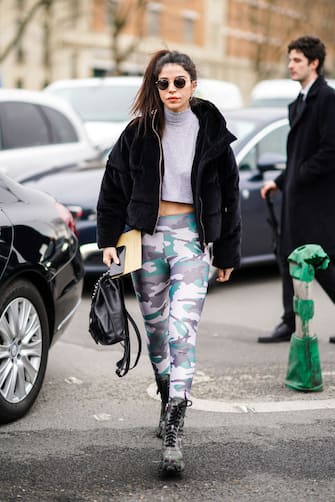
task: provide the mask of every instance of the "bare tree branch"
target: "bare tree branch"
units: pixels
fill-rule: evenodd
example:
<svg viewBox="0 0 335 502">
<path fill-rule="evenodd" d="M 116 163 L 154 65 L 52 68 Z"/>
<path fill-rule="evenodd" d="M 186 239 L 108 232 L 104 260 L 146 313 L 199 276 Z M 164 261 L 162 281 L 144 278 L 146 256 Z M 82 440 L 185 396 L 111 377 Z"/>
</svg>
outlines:
<svg viewBox="0 0 335 502">
<path fill-rule="evenodd" d="M 143 18 L 144 10 L 149 0 L 136 0 L 135 7 L 129 3 L 118 4 L 112 0 L 107 0 L 108 17 L 110 26 L 111 46 L 111 50 L 112 58 L 114 63 L 113 74 L 120 75 L 122 72 L 121 66 L 137 48 L 140 40 L 143 36 Z M 130 8 L 132 8 L 132 16 L 138 16 L 139 20 L 137 24 L 137 33 L 134 40 L 128 44 L 127 48 L 121 49 L 120 44 L 120 36 L 129 23 L 130 21 Z"/>
<path fill-rule="evenodd" d="M 13 38 L 7 45 L 4 49 L 0 55 L 0 64 L 6 59 L 13 49 L 17 46 L 21 39 L 27 27 L 35 15 L 38 10 L 42 7 L 50 7 L 54 0 L 40 0 L 34 3 L 24 18 L 20 23 L 18 29 Z"/>
<path fill-rule="evenodd" d="M 254 50 L 254 55 L 252 59 L 253 68 L 258 79 L 271 78 L 278 76 L 278 70 L 283 66 L 275 64 L 285 60 L 287 44 L 293 39 L 304 34 L 309 34 L 322 33 L 322 38 L 328 47 L 334 47 L 332 32 L 333 28 L 333 21 L 335 14 L 335 4 L 334 0 L 319 0 L 319 3 L 312 0 L 297 0 L 293 3 L 280 0 L 268 0 L 261 10 L 257 4 L 250 5 L 247 11 L 249 30 L 256 35 L 253 42 Z"/>
</svg>

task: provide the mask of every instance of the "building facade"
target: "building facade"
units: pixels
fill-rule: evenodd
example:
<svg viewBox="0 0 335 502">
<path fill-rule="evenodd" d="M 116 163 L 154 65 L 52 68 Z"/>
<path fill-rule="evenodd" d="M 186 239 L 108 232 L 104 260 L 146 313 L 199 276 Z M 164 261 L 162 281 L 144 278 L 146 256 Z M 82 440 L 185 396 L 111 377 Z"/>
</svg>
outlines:
<svg viewBox="0 0 335 502">
<path fill-rule="evenodd" d="M 239 85 L 246 97 L 254 83 L 263 78 L 286 77 L 286 46 L 291 39 L 306 33 L 318 35 L 326 42 L 328 51 L 327 63 L 328 73 L 332 74 L 334 41 L 331 36 L 332 21 L 335 17 L 335 3 L 331 0 L 294 0 L 191 0 L 44 0 L 0 0 L 0 72 L 2 84 L 7 87 L 20 87 L 39 89 L 57 79 L 108 75 L 117 73 L 130 74 L 141 74 L 150 56 L 155 50 L 163 48 L 176 49 L 190 54 L 197 64 L 200 76 L 231 81 Z M 5 58 L 6 51 L 23 26 L 23 33 Z"/>
</svg>

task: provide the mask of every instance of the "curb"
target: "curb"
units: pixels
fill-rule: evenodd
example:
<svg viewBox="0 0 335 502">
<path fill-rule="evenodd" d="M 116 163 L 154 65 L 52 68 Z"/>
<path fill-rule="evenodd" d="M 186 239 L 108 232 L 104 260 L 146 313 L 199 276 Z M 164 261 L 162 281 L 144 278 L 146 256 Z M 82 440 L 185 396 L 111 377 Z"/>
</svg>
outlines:
<svg viewBox="0 0 335 502">
<path fill-rule="evenodd" d="M 335 399 L 313 400 L 300 400 L 267 402 L 261 401 L 249 402 L 227 401 L 221 401 L 200 399 L 192 397 L 192 408 L 199 411 L 202 411 L 218 413 L 274 413 L 283 412 L 308 411 L 326 409 L 335 409 Z M 153 399 L 160 400 L 159 396 L 156 392 L 156 384 L 151 384 L 147 389 L 148 395 Z"/>
</svg>

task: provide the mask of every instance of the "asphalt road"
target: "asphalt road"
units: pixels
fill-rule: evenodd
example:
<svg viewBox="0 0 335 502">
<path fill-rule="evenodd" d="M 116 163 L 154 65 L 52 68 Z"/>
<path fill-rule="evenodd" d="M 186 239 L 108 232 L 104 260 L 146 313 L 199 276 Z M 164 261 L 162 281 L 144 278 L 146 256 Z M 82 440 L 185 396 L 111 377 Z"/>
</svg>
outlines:
<svg viewBox="0 0 335 502">
<path fill-rule="evenodd" d="M 90 296 L 88 286 L 81 306 L 69 330 L 51 350 L 44 387 L 35 406 L 25 418 L 0 428 L 0 501 L 115 501 L 330 501 L 335 500 L 334 462 L 335 440 L 334 410 L 335 406 L 335 346 L 328 343 L 328 336 L 333 334 L 333 306 L 320 289 L 315 287 L 315 331 L 319 338 L 324 384 L 324 392 L 303 394 L 287 389 L 284 384 L 289 344 L 261 345 L 256 343 L 257 336 L 268 332 L 280 317 L 280 285 L 277 273 L 271 270 L 238 273 L 231 283 L 215 287 L 208 295 L 199 332 L 197 370 L 193 391 L 194 405 L 187 412 L 184 446 L 186 469 L 182 478 L 161 478 L 157 472 L 161 445 L 154 435 L 159 409 L 152 384 L 152 375 L 145 348 L 138 367 L 121 380 L 115 374 L 115 364 L 120 354 L 117 349 L 97 347 L 87 334 L 87 320 Z M 127 300 L 128 308 L 142 325 L 134 298 L 129 294 Z"/>
</svg>

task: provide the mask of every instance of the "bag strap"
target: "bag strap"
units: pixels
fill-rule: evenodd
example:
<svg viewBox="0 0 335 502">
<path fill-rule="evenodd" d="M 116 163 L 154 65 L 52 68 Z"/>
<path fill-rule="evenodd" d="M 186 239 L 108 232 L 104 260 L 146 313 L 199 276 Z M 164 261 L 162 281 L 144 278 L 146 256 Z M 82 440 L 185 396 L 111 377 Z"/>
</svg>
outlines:
<svg viewBox="0 0 335 502">
<path fill-rule="evenodd" d="M 125 312 L 127 319 L 125 330 L 126 338 L 124 342 L 121 342 L 124 348 L 124 354 L 122 358 L 117 362 L 117 366 L 116 373 L 120 378 L 127 374 L 128 371 L 136 367 L 139 360 L 141 354 L 142 344 L 140 333 L 138 328 L 134 320 L 126 309 Z M 128 320 L 129 320 L 137 337 L 138 349 L 136 357 L 134 364 L 130 367 L 131 345 L 130 340 L 129 327 Z"/>
<path fill-rule="evenodd" d="M 140 332 L 136 323 L 125 307 L 124 298 L 124 287 L 123 282 L 124 281 L 120 280 L 120 286 L 122 289 L 122 299 L 125 321 L 125 341 L 120 343 L 124 348 L 124 352 L 123 356 L 116 364 L 117 366 L 116 373 L 120 378 L 127 374 L 129 370 L 133 369 L 137 364 L 139 360 L 141 354 L 142 346 L 142 342 Z M 129 320 L 135 333 L 137 339 L 138 349 L 136 358 L 134 364 L 130 367 L 131 353 L 131 348 L 129 326 Z"/>
<path fill-rule="evenodd" d="M 127 317 L 129 320 L 131 324 L 136 335 L 138 347 L 138 350 L 137 355 L 135 361 L 133 365 L 130 369 L 133 369 L 137 364 L 139 360 L 141 354 L 142 346 L 142 342 L 140 332 L 134 320 L 127 310 L 126 311 Z"/>
</svg>

